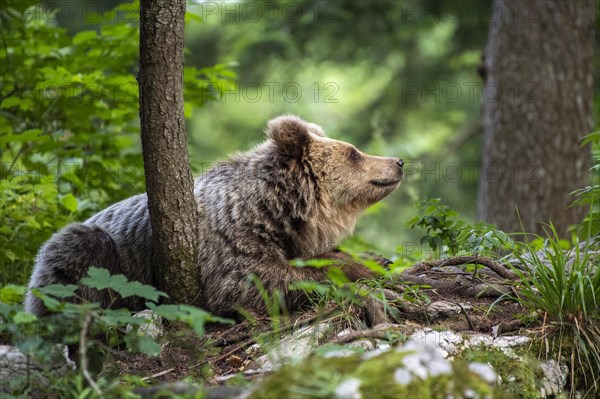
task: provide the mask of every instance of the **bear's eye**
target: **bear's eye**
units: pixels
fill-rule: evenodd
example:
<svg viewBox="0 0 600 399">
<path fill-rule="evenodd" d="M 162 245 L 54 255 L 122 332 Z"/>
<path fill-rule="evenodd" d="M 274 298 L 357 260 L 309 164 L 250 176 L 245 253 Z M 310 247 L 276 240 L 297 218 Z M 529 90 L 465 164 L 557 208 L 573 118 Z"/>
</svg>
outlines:
<svg viewBox="0 0 600 399">
<path fill-rule="evenodd" d="M 349 159 L 356 162 L 357 160 L 358 162 L 361 158 L 361 156 L 360 154 L 355 148 L 351 148 L 348 155 Z"/>
</svg>

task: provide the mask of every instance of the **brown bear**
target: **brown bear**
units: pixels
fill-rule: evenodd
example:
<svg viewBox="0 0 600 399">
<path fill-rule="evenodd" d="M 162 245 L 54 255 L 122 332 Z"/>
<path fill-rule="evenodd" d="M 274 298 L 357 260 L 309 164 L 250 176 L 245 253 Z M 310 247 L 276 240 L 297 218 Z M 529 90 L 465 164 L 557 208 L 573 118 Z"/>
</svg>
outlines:
<svg viewBox="0 0 600 399">
<path fill-rule="evenodd" d="M 379 157 L 364 154 L 348 143 L 328 138 L 320 127 L 288 114 L 269 121 L 266 133 L 269 138 L 251 151 L 233 156 L 230 160 L 218 164 L 195 180 L 195 197 L 198 202 L 200 242 L 198 265 L 201 269 L 202 295 L 195 304 L 216 314 L 228 315 L 240 308 L 255 312 L 265 312 L 265 303 L 249 276 L 257 277 L 269 292 L 279 291 L 288 309 L 295 309 L 303 301 L 298 291 L 287 290 L 290 284 L 300 280 L 325 281 L 328 272 L 323 268 L 297 267 L 288 264 L 293 259 L 327 258 L 339 260 L 347 277 L 352 280 L 371 277 L 373 273 L 341 252 L 334 252 L 336 245 L 352 231 L 362 211 L 384 198 L 398 187 L 403 175 L 403 160 L 396 158 Z M 146 195 L 141 194 L 115 204 L 82 223 L 71 224 L 54 235 L 39 251 L 29 287 L 34 288 L 56 283 L 73 284 L 83 277 L 90 266 L 104 267 L 114 274 L 120 273 L 146 284 L 157 285 L 151 268 L 153 251 Z M 25 304 L 28 311 L 41 315 L 47 312 L 38 298 L 28 292 Z M 100 293 L 82 291 L 86 298 L 107 307 L 109 298 Z M 143 302 L 139 298 L 131 297 L 121 303 L 133 311 L 143 308 Z"/>
</svg>

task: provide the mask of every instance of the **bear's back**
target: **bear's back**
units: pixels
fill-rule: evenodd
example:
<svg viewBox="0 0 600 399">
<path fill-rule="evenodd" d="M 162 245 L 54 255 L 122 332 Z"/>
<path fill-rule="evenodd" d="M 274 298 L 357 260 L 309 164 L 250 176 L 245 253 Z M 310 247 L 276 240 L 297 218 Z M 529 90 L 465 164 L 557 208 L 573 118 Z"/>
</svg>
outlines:
<svg viewBox="0 0 600 399">
<path fill-rule="evenodd" d="M 110 233 L 118 248 L 123 272 L 129 279 L 149 283 L 153 282 L 150 266 L 153 252 L 152 241 L 152 233 L 147 205 L 147 194 L 139 194 L 114 204 L 83 222 L 84 225 L 97 226 Z"/>
</svg>

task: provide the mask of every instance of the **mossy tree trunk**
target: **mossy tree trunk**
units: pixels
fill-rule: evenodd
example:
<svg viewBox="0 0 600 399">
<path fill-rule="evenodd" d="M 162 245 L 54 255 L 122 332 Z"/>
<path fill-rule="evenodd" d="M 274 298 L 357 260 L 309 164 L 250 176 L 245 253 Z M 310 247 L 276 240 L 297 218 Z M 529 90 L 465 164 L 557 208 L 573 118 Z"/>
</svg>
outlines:
<svg viewBox="0 0 600 399">
<path fill-rule="evenodd" d="M 479 190 L 478 210 L 479 218 L 494 223 L 507 232 L 521 231 L 518 213 L 527 232 L 543 233 L 543 224 L 552 221 L 563 236 L 568 225 L 580 222 L 587 210 L 567 207 L 574 198 L 568 193 L 587 185 L 590 161 L 589 150 L 580 149 L 581 138 L 592 131 L 594 14 L 595 10 L 594 0 L 565 1 L 561 0 L 535 0 L 524 2 L 509 0 L 493 0 L 488 43 L 484 59 L 486 82 L 483 99 L 484 150 Z"/>
<path fill-rule="evenodd" d="M 198 245 L 197 206 L 193 195 L 193 182 L 189 161 L 184 113 L 183 86 L 185 0 L 141 0 L 140 5 L 140 52 L 139 75 L 141 134 L 149 212 L 151 221 L 154 251 L 153 265 L 160 288 L 169 294 L 173 302 L 194 304 L 199 296 L 199 269 L 196 261 Z"/>
</svg>

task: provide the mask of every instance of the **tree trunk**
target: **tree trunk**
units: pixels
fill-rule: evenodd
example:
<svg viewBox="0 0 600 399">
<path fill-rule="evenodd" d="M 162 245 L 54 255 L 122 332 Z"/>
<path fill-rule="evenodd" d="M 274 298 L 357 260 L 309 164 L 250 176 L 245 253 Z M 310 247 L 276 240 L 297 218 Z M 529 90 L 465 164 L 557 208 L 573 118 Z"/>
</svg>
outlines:
<svg viewBox="0 0 600 399">
<path fill-rule="evenodd" d="M 193 194 L 193 182 L 188 156 L 183 97 L 184 31 L 185 0 L 142 0 L 140 6 L 140 57 L 139 74 L 141 134 L 149 212 L 151 221 L 154 252 L 153 265 L 159 288 L 170 294 L 172 302 L 194 304 L 199 296 L 200 272 L 196 259 L 198 246 L 197 207 Z"/>
<path fill-rule="evenodd" d="M 553 222 L 563 236 L 568 225 L 581 222 L 586 210 L 568 206 L 574 198 L 568 193 L 587 184 L 590 161 L 589 150 L 580 148 L 581 138 L 592 131 L 594 10 L 594 0 L 565 1 L 561 0 L 536 0 L 525 2 L 510 0 L 495 0 L 492 9 L 488 44 L 485 55 L 484 69 L 487 80 L 483 94 L 484 150 L 479 190 L 478 209 L 479 218 L 495 224 L 502 230 L 513 232 L 524 230 L 528 232 L 543 233 L 543 223 Z"/>
</svg>

